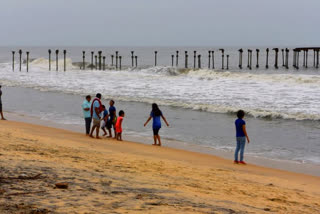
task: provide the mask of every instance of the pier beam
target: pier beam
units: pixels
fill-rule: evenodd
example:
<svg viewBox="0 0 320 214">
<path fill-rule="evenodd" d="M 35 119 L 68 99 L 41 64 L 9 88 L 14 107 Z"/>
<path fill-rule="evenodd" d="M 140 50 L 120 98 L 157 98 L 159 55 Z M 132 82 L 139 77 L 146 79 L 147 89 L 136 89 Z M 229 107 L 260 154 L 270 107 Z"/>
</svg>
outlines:
<svg viewBox="0 0 320 214">
<path fill-rule="evenodd" d="M 256 58 L 257 56 L 256 60 L 257 60 L 256 64 L 256 68 L 259 68 L 259 54 L 260 50 L 258 49 L 256 49 Z"/>
<path fill-rule="evenodd" d="M 103 56 L 103 69 L 105 72 L 105 62 L 106 58 L 107 57 Z"/>
<path fill-rule="evenodd" d="M 266 51 L 266 69 L 270 68 L 269 67 L 268 65 L 269 57 L 269 48 L 267 48 Z"/>
<path fill-rule="evenodd" d="M 93 60 L 94 56 L 94 52 L 92 50 L 91 55 L 91 70 L 93 70 L 94 63 Z"/>
<path fill-rule="evenodd" d="M 59 50 L 57 50 L 55 51 L 56 55 L 56 71 L 60 70 L 59 69 L 58 64 L 58 58 Z"/>
<path fill-rule="evenodd" d="M 19 64 L 20 62 L 19 66 L 19 70 L 21 73 L 22 59 L 22 51 L 20 48 L 19 53 Z"/>
<path fill-rule="evenodd" d="M 222 55 L 222 71 L 224 68 L 224 49 L 218 49 L 221 51 Z"/>
<path fill-rule="evenodd" d="M 155 53 L 155 66 L 157 66 L 157 51 L 153 52 Z"/>
<path fill-rule="evenodd" d="M 178 59 L 179 55 L 179 51 L 176 51 L 176 66 L 177 68 L 179 64 L 178 61 L 179 63 Z"/>
<path fill-rule="evenodd" d="M 83 55 L 82 57 L 83 59 L 83 64 L 82 67 L 84 71 L 85 69 L 85 51 L 82 51 Z"/>
<path fill-rule="evenodd" d="M 201 55 L 198 55 L 198 69 L 201 69 Z"/>
<path fill-rule="evenodd" d="M 239 49 L 238 52 L 239 50 L 239 69 L 242 69 L 242 59 L 243 49 Z"/>
<path fill-rule="evenodd" d="M 15 51 L 12 51 L 12 68 L 13 72 L 15 68 L 14 64 L 15 62 Z"/>
<path fill-rule="evenodd" d="M 29 70 L 29 53 L 27 50 L 26 55 L 27 55 L 26 64 L 26 69 L 28 73 Z"/>
<path fill-rule="evenodd" d="M 102 51 L 98 51 L 99 61 L 99 70 L 103 69 L 102 68 Z"/>
<path fill-rule="evenodd" d="M 63 50 L 64 58 L 64 71 L 66 71 L 66 50 Z"/>
</svg>

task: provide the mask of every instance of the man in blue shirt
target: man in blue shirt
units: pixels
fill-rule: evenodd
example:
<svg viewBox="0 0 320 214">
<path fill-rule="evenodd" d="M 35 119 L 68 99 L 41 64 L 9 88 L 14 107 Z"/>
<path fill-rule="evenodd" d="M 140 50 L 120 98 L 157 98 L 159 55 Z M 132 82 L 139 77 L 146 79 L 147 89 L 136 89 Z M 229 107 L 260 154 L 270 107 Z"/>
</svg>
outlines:
<svg viewBox="0 0 320 214">
<path fill-rule="evenodd" d="M 235 121 L 236 133 L 236 139 L 237 143 L 235 153 L 234 163 L 236 164 L 240 163 L 241 164 L 247 164 L 243 161 L 244 157 L 244 151 L 246 142 L 246 138 L 249 144 L 250 142 L 250 141 L 246 131 L 246 124 L 244 120 L 243 119 L 245 115 L 244 111 L 243 110 L 239 110 L 237 113 L 237 115 L 238 119 Z M 238 156 L 240 150 L 240 161 L 238 161 Z"/>
<path fill-rule="evenodd" d="M 89 136 L 93 138 L 93 133 L 96 128 L 96 138 L 98 139 L 102 139 L 99 136 L 99 132 L 101 119 L 102 105 L 100 100 L 102 96 L 100 93 L 98 93 L 92 103 L 91 108 L 91 112 L 93 123 L 92 129 L 90 134 Z"/>
<path fill-rule="evenodd" d="M 91 96 L 89 95 L 87 95 L 86 98 L 83 103 L 82 106 L 83 113 L 85 121 L 86 135 L 88 136 L 90 133 L 91 121 L 92 121 L 90 109 L 91 107 Z"/>
</svg>

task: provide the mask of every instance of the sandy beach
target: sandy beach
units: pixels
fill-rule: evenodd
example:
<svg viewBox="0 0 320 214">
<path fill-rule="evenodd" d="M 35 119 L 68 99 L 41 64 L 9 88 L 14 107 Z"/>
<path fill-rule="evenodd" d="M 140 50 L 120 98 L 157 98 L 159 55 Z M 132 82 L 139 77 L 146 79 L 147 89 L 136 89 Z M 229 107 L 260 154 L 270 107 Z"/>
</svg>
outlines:
<svg viewBox="0 0 320 214">
<path fill-rule="evenodd" d="M 209 155 L 162 147 L 157 147 L 130 142 L 118 142 L 106 139 L 100 140 L 90 139 L 78 133 L 36 125 L 9 121 L 0 121 L 0 158 L 1 162 L 0 189 L 1 198 L 0 207 L 0 213 L 270 213 L 320 213 L 320 181 L 319 177 L 283 171 L 251 165 L 242 166 L 234 165 L 231 161 Z M 56 188 L 55 183 L 68 183 L 68 189 Z"/>
</svg>

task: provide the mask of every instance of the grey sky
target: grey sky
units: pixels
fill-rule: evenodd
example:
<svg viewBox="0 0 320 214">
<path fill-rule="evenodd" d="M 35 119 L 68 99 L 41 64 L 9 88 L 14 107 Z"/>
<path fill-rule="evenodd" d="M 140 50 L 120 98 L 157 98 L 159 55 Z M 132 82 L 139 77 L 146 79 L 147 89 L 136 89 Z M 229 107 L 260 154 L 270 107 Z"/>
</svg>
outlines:
<svg viewBox="0 0 320 214">
<path fill-rule="evenodd" d="M 41 46 L 50 45 L 85 46 L 212 46 L 227 45 L 231 46 L 252 45 L 320 45 L 320 29 L 319 25 L 320 15 L 320 0 L 315 0 L 0 0 L 0 24 L 1 28 L 0 39 L 0 46 L 35 45 Z"/>
</svg>

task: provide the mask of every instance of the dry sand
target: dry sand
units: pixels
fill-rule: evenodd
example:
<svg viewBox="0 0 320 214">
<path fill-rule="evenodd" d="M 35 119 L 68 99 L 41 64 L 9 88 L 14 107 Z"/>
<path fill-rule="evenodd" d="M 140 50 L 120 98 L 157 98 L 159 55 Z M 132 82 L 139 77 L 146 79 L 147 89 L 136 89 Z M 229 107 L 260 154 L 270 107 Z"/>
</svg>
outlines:
<svg viewBox="0 0 320 214">
<path fill-rule="evenodd" d="M 244 166 L 234 165 L 231 161 L 213 156 L 173 149 L 146 145 L 130 142 L 119 142 L 105 139 L 101 140 L 91 139 L 78 133 L 35 125 L 8 121 L 0 121 L 0 213 L 320 213 L 320 178 L 313 176 L 248 165 Z M 68 189 L 54 188 L 57 182 L 65 182 L 69 185 Z"/>
</svg>

